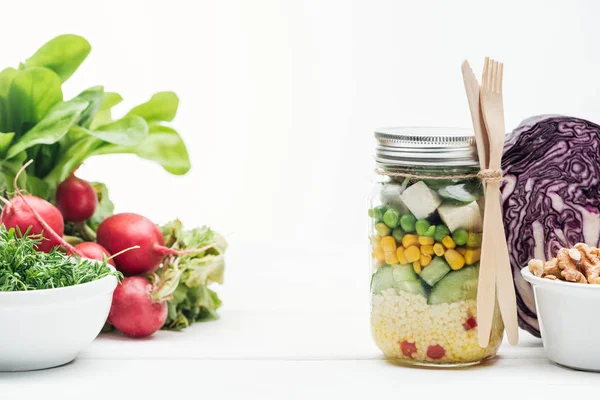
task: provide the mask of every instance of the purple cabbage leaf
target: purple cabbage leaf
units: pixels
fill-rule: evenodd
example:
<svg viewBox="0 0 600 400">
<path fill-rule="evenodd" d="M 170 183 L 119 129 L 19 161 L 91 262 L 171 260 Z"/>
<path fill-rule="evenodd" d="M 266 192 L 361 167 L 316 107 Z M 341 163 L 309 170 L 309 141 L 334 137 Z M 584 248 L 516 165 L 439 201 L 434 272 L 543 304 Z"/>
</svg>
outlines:
<svg viewBox="0 0 600 400">
<path fill-rule="evenodd" d="M 600 126 L 580 118 L 554 115 L 545 115 L 524 120 L 507 138 L 502 161 L 502 167 L 505 179 L 502 186 L 503 218 L 517 296 L 519 325 L 539 338 L 540 334 L 532 288 L 521 276 L 520 271 L 532 258 L 546 260 L 552 258 L 561 247 L 570 247 L 579 242 L 584 242 L 592 246 L 599 246 L 600 230 Z"/>
</svg>

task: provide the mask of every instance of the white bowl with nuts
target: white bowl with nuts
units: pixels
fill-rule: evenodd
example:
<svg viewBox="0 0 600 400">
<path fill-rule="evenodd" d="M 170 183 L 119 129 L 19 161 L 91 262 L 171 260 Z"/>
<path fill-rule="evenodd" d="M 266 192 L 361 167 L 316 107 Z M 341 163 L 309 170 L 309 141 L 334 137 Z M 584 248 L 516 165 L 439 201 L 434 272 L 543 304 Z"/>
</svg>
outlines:
<svg viewBox="0 0 600 400">
<path fill-rule="evenodd" d="M 570 249 L 564 248 L 559 250 L 556 257 L 548 261 L 531 260 L 528 266 L 521 270 L 522 277 L 531 284 L 534 292 L 538 317 L 544 348 L 549 359 L 563 366 L 581 370 L 600 371 L 600 347 L 597 343 L 597 336 L 600 332 L 600 319 L 598 313 L 600 302 L 600 249 L 579 243 Z"/>
</svg>

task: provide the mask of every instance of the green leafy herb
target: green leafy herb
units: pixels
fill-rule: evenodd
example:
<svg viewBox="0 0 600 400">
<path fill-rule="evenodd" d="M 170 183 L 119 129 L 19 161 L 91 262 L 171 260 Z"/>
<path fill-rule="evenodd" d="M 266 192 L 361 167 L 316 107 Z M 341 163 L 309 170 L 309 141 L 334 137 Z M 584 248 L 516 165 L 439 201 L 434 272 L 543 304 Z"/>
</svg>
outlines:
<svg viewBox="0 0 600 400">
<path fill-rule="evenodd" d="M 160 298 L 168 298 L 168 317 L 163 329 L 179 330 L 188 326 L 194 322 L 218 318 L 217 310 L 221 305 L 221 301 L 213 290 L 209 289 L 209 285 L 213 283 L 223 283 L 224 264 L 224 254 L 227 248 L 227 244 L 223 237 L 206 226 L 185 231 L 179 219 L 163 226 L 162 231 L 166 246 L 182 250 L 201 248 L 214 243 L 214 246 L 204 252 L 191 254 L 183 256 L 170 256 L 165 259 L 161 268 L 153 278 L 156 289 L 156 296 Z"/>
<path fill-rule="evenodd" d="M 155 122 L 172 121 L 176 114 L 179 100 L 176 94 L 172 92 L 160 92 L 153 95 L 149 101 L 133 108 L 127 115 L 131 115 L 140 116 L 150 123 Z"/>
<path fill-rule="evenodd" d="M 66 81 L 76 70 L 89 54 L 91 50 L 89 42 L 80 36 L 69 34 L 61 35 L 46 43 L 31 56 L 25 63 L 25 67 L 45 67 L 55 72 L 61 78 L 62 82 Z"/>
<path fill-rule="evenodd" d="M 29 235 L 13 228 L 8 230 L 2 225 L 0 229 L 0 291 L 21 291 L 60 288 L 94 281 L 113 274 L 119 279 L 123 276 L 110 268 L 106 262 L 100 262 L 67 256 L 54 248 L 50 253 L 37 252 L 34 247 L 42 240 L 42 235 Z"/>
<path fill-rule="evenodd" d="M 9 105 L 9 111 L 12 131 L 17 132 L 27 131 L 43 118 L 52 107 L 63 100 L 60 78 L 52 70 L 41 67 L 32 67 L 18 72 L 11 83 L 8 95 Z"/>
<path fill-rule="evenodd" d="M 113 119 L 111 108 L 122 101 L 122 96 L 113 92 L 105 92 L 101 85 L 88 88 L 72 99 L 63 101 L 62 83 L 70 77 L 85 59 L 91 50 L 90 44 L 83 38 L 75 35 L 61 35 L 49 41 L 17 68 L 6 68 L 0 72 L 0 194 L 12 190 L 11 178 L 16 166 L 22 165 L 24 159 L 34 159 L 33 163 L 22 176 L 19 183 L 34 195 L 51 199 L 57 186 L 80 164 L 91 156 L 116 153 L 131 154 L 156 162 L 169 172 L 178 175 L 185 174 L 190 168 L 189 156 L 184 143 L 177 131 L 166 125 L 175 117 L 179 101 L 174 92 L 158 92 L 148 101 L 133 108 L 122 118 Z"/>
</svg>

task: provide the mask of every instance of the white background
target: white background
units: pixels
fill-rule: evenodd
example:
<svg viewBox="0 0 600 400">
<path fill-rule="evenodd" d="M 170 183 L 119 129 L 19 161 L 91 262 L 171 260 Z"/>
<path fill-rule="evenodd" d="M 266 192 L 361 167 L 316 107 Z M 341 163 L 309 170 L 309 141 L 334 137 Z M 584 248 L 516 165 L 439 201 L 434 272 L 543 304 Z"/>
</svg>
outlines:
<svg viewBox="0 0 600 400">
<path fill-rule="evenodd" d="M 107 183 L 118 211 L 136 211 L 160 223 L 179 216 L 188 226 L 207 224 L 228 235 L 231 246 L 226 285 L 221 290 L 226 310 L 257 312 L 356 312 L 365 323 L 353 325 L 368 341 L 367 300 L 366 198 L 372 168 L 373 129 L 382 126 L 402 125 L 469 126 L 470 121 L 459 65 L 467 58 L 479 75 L 486 54 L 505 62 L 505 104 L 507 128 L 511 129 L 526 117 L 543 113 L 562 113 L 600 121 L 600 3 L 592 1 L 195 1 L 86 1 L 2 1 L 0 32 L 0 66 L 15 66 L 49 38 L 62 33 L 77 33 L 89 39 L 94 50 L 66 87 L 67 98 L 90 86 L 101 84 L 126 98 L 119 111 L 147 100 L 155 90 L 173 90 L 180 96 L 180 110 L 173 123 L 188 145 L 193 169 L 184 177 L 173 177 L 156 165 L 130 156 L 104 156 L 87 161 L 80 175 Z M 305 340 L 318 340 L 315 334 Z"/>
</svg>

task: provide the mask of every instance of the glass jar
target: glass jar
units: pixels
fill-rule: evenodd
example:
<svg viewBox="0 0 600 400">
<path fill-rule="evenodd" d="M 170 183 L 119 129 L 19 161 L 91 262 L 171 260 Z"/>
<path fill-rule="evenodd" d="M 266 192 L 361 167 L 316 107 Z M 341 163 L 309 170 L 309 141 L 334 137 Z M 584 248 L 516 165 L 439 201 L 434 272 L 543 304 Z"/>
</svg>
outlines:
<svg viewBox="0 0 600 400">
<path fill-rule="evenodd" d="M 478 343 L 476 303 L 483 216 L 483 186 L 477 177 L 463 177 L 476 174 L 479 168 L 473 134 L 470 130 L 443 128 L 389 128 L 376 131 L 377 146 L 376 151 L 377 176 L 371 196 L 369 209 L 371 256 L 371 325 L 374 341 L 388 359 L 403 364 L 442 366 L 462 366 L 476 364 L 495 355 L 503 337 L 503 324 L 496 304 L 489 346 L 482 349 Z"/>
</svg>

